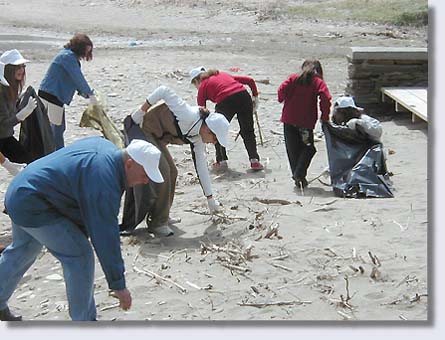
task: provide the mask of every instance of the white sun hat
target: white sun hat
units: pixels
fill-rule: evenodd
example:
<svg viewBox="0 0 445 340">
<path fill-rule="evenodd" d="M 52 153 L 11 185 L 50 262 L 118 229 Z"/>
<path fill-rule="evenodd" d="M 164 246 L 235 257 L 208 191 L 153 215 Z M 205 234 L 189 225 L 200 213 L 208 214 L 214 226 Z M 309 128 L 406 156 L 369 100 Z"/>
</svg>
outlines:
<svg viewBox="0 0 445 340">
<path fill-rule="evenodd" d="M 1 61 L 0 63 L 0 83 L 6 86 L 9 86 L 9 84 L 4 76 L 4 72 L 5 64 L 4 65 Z"/>
<path fill-rule="evenodd" d="M 356 106 L 353 97 L 349 96 L 342 96 L 338 98 L 337 99 L 335 103 L 335 108 L 346 108 L 351 107 L 359 110 L 363 110 L 363 108 Z"/>
<path fill-rule="evenodd" d="M 201 74 L 206 72 L 206 69 L 202 66 L 195 68 L 190 71 L 189 73 L 190 77 L 190 81 L 193 82 L 193 80 Z"/>
<path fill-rule="evenodd" d="M 25 59 L 17 49 L 12 49 L 14 50 L 9 50 L 4 52 L 0 57 L 0 62 L 1 62 L 6 65 L 10 64 L 11 65 L 19 65 L 24 64 L 29 62 L 29 60 Z"/>
<path fill-rule="evenodd" d="M 216 136 L 218 141 L 223 147 L 227 147 L 228 144 L 227 137 L 229 126 L 230 125 L 227 119 L 220 113 L 214 112 L 209 114 L 207 118 L 206 117 L 205 122 L 209 128 Z"/>
<path fill-rule="evenodd" d="M 133 139 L 126 149 L 129 156 L 136 162 L 143 167 L 148 177 L 153 181 L 157 183 L 161 183 L 165 181 L 159 169 L 159 164 L 161 153 L 154 145 L 146 141 L 138 139 Z"/>
</svg>

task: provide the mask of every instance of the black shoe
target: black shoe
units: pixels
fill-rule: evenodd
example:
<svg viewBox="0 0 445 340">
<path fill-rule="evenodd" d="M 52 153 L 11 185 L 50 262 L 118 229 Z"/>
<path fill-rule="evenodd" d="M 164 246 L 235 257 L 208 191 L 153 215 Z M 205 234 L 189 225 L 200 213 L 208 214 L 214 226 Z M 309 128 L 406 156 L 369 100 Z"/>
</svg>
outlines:
<svg viewBox="0 0 445 340">
<path fill-rule="evenodd" d="M 0 310 L 0 321 L 22 321 L 22 316 L 16 316 L 12 314 L 8 307 L 4 308 L 6 309 Z"/>
<path fill-rule="evenodd" d="M 308 185 L 308 180 L 307 182 L 306 178 L 297 178 L 293 181 L 295 181 L 295 185 L 299 188 L 306 188 Z"/>
</svg>

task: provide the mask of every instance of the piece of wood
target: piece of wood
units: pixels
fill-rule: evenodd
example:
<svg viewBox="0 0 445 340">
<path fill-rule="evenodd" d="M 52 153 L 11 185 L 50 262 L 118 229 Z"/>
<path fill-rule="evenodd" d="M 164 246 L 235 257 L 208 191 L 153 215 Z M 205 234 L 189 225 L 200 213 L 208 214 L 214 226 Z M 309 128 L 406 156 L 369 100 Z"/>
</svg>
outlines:
<svg viewBox="0 0 445 340">
<path fill-rule="evenodd" d="M 381 87 L 382 97 L 382 101 L 385 101 L 386 97 L 391 98 L 395 103 L 395 109 L 397 112 L 402 111 L 408 111 L 412 113 L 412 121 L 415 122 L 418 117 L 428 123 L 428 92 L 427 88 L 405 87 Z"/>
</svg>

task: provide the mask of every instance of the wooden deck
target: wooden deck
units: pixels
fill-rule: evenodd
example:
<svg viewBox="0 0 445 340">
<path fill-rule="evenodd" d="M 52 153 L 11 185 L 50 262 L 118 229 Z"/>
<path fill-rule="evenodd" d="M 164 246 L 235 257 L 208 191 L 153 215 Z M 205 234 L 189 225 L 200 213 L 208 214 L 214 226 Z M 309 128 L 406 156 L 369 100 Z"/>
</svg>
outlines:
<svg viewBox="0 0 445 340">
<path fill-rule="evenodd" d="M 381 87 L 382 97 L 383 103 L 387 97 L 391 98 L 395 103 L 395 112 L 404 111 L 408 111 L 412 113 L 412 121 L 415 122 L 419 118 L 428 123 L 428 110 L 427 99 L 428 95 L 427 92 L 427 88 L 407 87 Z"/>
</svg>

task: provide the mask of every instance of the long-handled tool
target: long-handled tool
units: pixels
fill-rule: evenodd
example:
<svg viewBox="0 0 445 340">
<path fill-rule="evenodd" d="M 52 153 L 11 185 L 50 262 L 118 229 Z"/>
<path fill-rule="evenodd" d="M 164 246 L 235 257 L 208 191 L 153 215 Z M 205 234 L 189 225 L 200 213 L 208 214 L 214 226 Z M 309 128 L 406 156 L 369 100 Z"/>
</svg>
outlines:
<svg viewBox="0 0 445 340">
<path fill-rule="evenodd" d="M 255 119 L 257 124 L 260 140 L 261 146 L 264 146 L 264 143 L 261 128 L 259 122 L 258 114 L 257 111 L 254 111 Z M 235 141 L 239 138 L 240 134 L 240 131 L 236 134 Z"/>
</svg>

